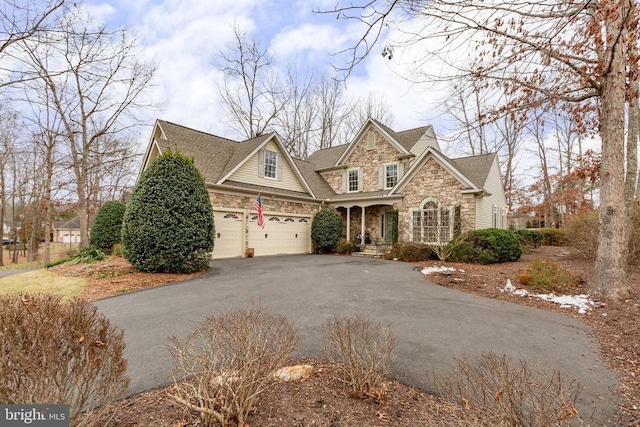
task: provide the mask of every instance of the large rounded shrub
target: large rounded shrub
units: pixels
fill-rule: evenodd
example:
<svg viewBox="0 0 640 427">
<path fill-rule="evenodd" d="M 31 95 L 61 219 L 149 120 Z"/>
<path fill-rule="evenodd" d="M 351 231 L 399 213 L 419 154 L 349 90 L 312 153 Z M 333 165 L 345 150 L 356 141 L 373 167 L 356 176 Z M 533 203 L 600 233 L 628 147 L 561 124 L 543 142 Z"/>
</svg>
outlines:
<svg viewBox="0 0 640 427">
<path fill-rule="evenodd" d="M 487 229 L 471 231 L 461 236 L 459 243 L 455 245 L 448 260 L 455 262 L 462 262 L 486 264 L 516 261 L 523 255 L 523 246 L 517 234 L 512 231 L 492 228 L 494 229 Z"/>
<path fill-rule="evenodd" d="M 339 241 L 342 234 L 342 220 L 340 215 L 334 208 L 323 208 L 313 218 L 311 230 L 311 237 L 315 253 L 329 252 L 333 250 Z"/>
<path fill-rule="evenodd" d="M 214 224 L 213 211 L 204 180 L 193 161 L 180 153 L 169 151 L 156 159 L 140 177 L 126 210 L 123 222 L 122 237 L 125 258 L 138 270 L 152 272 L 169 272 L 188 273 L 201 271 L 207 268 L 214 245 Z"/>
<path fill-rule="evenodd" d="M 107 254 L 111 253 L 114 245 L 121 242 L 121 236 L 122 224 L 126 208 L 125 204 L 116 200 L 106 202 L 98 210 L 91 229 L 90 242 L 90 246 L 100 249 Z"/>
</svg>

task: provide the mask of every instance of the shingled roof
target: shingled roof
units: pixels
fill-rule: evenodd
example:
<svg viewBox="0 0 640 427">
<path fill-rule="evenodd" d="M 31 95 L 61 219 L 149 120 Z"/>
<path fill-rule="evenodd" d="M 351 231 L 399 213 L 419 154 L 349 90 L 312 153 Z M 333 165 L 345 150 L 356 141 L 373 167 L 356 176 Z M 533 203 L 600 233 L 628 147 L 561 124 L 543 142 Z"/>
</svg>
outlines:
<svg viewBox="0 0 640 427">
<path fill-rule="evenodd" d="M 215 184 L 227 175 L 263 143 L 275 135 L 271 133 L 241 142 L 220 137 L 162 120 L 157 121 L 163 134 L 153 139 L 163 153 L 168 148 L 178 150 L 186 155 L 194 158 L 195 164 L 203 175 L 207 183 Z M 349 199 L 363 197 L 364 193 L 350 193 L 346 195 L 338 195 L 317 171 L 334 166 L 351 144 L 345 144 L 313 152 L 306 160 L 292 159 L 304 179 L 317 198 L 327 200 Z M 496 155 L 496 153 L 451 159 L 434 149 L 440 155 L 454 168 L 480 189 L 484 187 Z M 409 151 L 431 127 L 427 126 L 396 132 L 379 122 L 371 120 L 405 149 Z M 253 185 L 232 182 L 228 181 L 230 185 L 248 189 L 266 190 Z M 269 189 L 278 193 L 303 196 L 307 194 L 283 190 Z M 386 194 L 388 191 L 381 191 L 379 195 Z"/>
<path fill-rule="evenodd" d="M 307 157 L 307 161 L 315 165 L 316 170 L 334 166 L 338 160 L 349 146 L 349 144 L 344 144 L 329 148 L 318 150 L 313 153 Z"/>
<path fill-rule="evenodd" d="M 453 159 L 449 159 L 452 164 L 465 176 L 474 184 L 479 188 L 484 188 L 487 179 L 495 158 L 497 155 L 495 152 L 490 154 L 478 155 Z"/>
<path fill-rule="evenodd" d="M 157 121 L 167 139 L 156 138 L 155 141 L 163 152 L 168 148 L 175 149 L 188 156 L 193 157 L 196 166 L 204 176 L 205 182 L 209 183 L 213 183 L 217 182 L 227 168 L 227 166 L 238 150 L 244 150 L 243 144 L 207 133 L 199 131 L 162 120 Z"/>
</svg>

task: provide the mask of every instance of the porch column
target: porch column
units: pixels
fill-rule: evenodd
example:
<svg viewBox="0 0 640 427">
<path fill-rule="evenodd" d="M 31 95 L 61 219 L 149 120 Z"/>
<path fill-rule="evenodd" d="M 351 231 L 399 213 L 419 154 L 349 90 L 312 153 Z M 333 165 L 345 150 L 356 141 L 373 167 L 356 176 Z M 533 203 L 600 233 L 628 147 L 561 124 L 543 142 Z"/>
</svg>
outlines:
<svg viewBox="0 0 640 427">
<path fill-rule="evenodd" d="M 347 207 L 346 214 L 347 219 L 346 226 L 346 238 L 347 242 L 350 242 L 350 207 Z"/>
<path fill-rule="evenodd" d="M 362 206 L 362 210 L 361 227 L 361 245 L 364 246 L 365 244 L 365 208 L 366 207 Z"/>
</svg>

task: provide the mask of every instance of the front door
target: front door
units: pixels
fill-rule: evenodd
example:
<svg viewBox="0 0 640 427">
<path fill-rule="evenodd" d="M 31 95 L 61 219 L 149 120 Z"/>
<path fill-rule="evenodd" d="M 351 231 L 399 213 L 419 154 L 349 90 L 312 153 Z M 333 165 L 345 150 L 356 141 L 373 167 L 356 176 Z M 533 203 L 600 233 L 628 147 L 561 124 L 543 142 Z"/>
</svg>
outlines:
<svg viewBox="0 0 640 427">
<path fill-rule="evenodd" d="M 386 244 L 391 244 L 392 242 L 393 215 L 393 211 L 387 211 L 382 213 L 382 225 L 381 234 Z"/>
</svg>

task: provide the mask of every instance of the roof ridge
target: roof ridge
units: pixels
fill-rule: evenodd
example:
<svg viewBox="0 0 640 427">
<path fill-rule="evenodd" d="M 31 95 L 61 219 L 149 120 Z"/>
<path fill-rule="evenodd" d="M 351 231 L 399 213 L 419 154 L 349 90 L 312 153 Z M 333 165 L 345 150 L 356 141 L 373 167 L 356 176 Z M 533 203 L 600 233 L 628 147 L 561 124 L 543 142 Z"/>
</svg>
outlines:
<svg viewBox="0 0 640 427">
<path fill-rule="evenodd" d="M 464 159 L 468 159 L 476 157 L 490 156 L 499 154 L 497 153 L 499 152 L 492 152 L 488 153 L 481 154 L 462 156 L 463 157 L 449 158 L 452 160 Z"/>
<path fill-rule="evenodd" d="M 210 136 L 238 144 L 242 143 L 241 142 L 224 137 L 213 134 L 212 133 L 203 131 L 186 126 L 175 123 L 170 121 L 159 119 L 158 120 L 159 122 L 163 122 L 171 125 L 185 129 L 202 134 L 209 136 Z"/>
<path fill-rule="evenodd" d="M 395 131 L 395 133 L 403 133 L 413 131 L 424 128 L 427 129 L 432 127 L 432 125 L 428 124 L 429 125 L 420 126 L 403 130 L 399 131 Z"/>
</svg>

